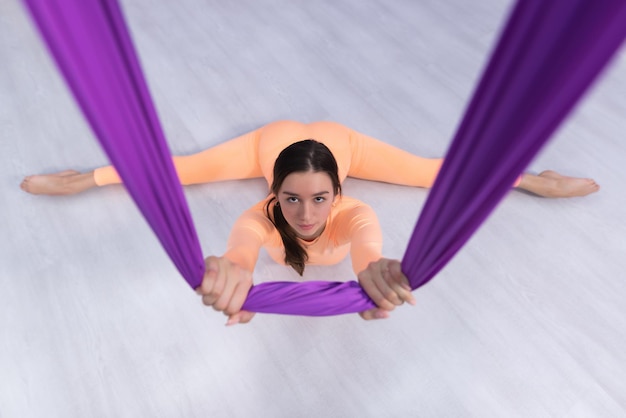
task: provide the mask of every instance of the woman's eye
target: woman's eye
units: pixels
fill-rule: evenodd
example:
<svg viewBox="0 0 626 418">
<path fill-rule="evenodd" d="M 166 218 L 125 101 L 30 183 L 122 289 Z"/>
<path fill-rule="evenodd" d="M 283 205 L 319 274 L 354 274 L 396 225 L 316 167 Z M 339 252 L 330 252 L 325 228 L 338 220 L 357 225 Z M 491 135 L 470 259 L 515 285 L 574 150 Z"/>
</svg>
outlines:
<svg viewBox="0 0 626 418">
<path fill-rule="evenodd" d="M 320 203 L 325 201 L 326 199 L 323 197 L 316 197 L 315 200 L 316 203 Z"/>
<path fill-rule="evenodd" d="M 287 200 L 287 202 L 291 203 L 295 203 L 299 200 L 298 199 L 297 197 L 288 197 Z"/>
</svg>

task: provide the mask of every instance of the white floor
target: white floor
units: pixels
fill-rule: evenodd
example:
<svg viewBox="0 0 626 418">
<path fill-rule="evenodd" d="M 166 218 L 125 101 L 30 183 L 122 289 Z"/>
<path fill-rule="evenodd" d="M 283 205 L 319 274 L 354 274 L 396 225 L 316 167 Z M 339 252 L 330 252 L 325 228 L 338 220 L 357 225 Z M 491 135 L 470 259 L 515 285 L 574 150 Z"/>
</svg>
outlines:
<svg viewBox="0 0 626 418">
<path fill-rule="evenodd" d="M 121 186 L 110 187 L 71 197 L 34 197 L 17 188 L 24 175 L 70 169 L 89 170 L 107 162 L 49 58 L 18 0 L 0 0 L 0 232 L 0 417 L 602 417 L 626 417 L 626 159 L 626 53 L 621 54 L 530 168 L 533 172 L 549 168 L 575 176 L 593 176 L 602 186 L 601 193 L 585 198 L 548 200 L 513 191 L 461 253 L 428 285 L 416 292 L 418 306 L 399 308 L 388 321 L 364 322 L 354 315 L 321 319 L 258 314 L 250 325 L 225 328 L 224 317 L 204 307 L 175 270 Z M 128 0 L 123 2 L 173 153 L 191 153 L 277 119 L 336 120 L 419 154 L 436 157 L 444 153 L 507 12 L 509 1 L 321 0 L 166 1 Z M 264 181 L 254 180 L 189 187 L 186 191 L 205 254 L 222 253 L 229 228 L 238 213 L 265 195 Z M 344 193 L 368 201 L 378 212 L 385 231 L 385 255 L 400 259 L 427 191 L 348 179 Z M 255 274 L 257 280 L 294 280 L 296 275 L 263 256 Z M 333 268 L 309 268 L 307 279 L 353 279 L 348 262 Z"/>
</svg>

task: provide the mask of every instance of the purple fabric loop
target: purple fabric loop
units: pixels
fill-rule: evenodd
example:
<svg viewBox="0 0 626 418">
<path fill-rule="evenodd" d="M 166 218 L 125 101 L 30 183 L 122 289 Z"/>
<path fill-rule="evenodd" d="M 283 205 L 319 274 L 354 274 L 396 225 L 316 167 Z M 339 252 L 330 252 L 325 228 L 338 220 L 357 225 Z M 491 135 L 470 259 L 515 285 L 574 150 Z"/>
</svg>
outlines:
<svg viewBox="0 0 626 418">
<path fill-rule="evenodd" d="M 626 35 L 626 0 L 518 0 L 454 138 L 441 171 L 420 216 L 402 261 L 403 270 L 415 289 L 431 280 L 465 243 L 509 190 L 510 186 L 552 134 L 620 45 Z M 116 0 L 24 0 L 68 83 L 102 146 L 122 178 L 127 189 L 181 274 L 194 289 L 201 283 L 204 267 L 201 249 L 161 128 L 118 4 Z M 357 282 L 343 283 L 323 282 L 288 283 L 284 282 L 263 283 L 252 287 L 243 308 L 250 311 L 318 316 L 359 312 L 375 306 Z"/>
<path fill-rule="evenodd" d="M 242 309 L 256 312 L 290 314 L 294 315 L 323 316 L 360 312 L 376 307 L 357 281 L 338 282 L 318 281 L 302 282 L 273 282 L 263 283 L 252 288 Z"/>
</svg>

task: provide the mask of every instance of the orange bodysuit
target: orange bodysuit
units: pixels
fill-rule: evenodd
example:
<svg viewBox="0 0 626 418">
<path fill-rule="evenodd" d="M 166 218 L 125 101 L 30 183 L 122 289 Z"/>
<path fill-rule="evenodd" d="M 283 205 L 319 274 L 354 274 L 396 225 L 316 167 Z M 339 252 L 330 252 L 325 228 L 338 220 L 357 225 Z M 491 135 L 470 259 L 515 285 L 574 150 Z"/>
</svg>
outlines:
<svg viewBox="0 0 626 418">
<path fill-rule="evenodd" d="M 265 177 L 270 186 L 272 181 L 274 163 L 279 153 L 285 148 L 293 143 L 306 139 L 314 139 L 325 144 L 332 152 L 338 164 L 340 182 L 348 176 L 363 179 L 417 187 L 431 187 L 443 161 L 441 158 L 431 159 L 419 157 L 334 122 L 317 122 L 306 124 L 293 121 L 278 121 L 266 125 L 260 128 L 198 153 L 186 156 L 174 156 L 173 160 L 181 183 L 185 185 L 231 180 Z M 100 186 L 122 182 L 114 168 L 110 166 L 94 170 L 95 183 Z"/>
<path fill-rule="evenodd" d="M 332 208 L 325 227 L 321 235 L 311 242 L 300 240 L 301 244 L 306 248 L 308 256 L 307 265 L 329 265 L 338 263 L 350 253 L 353 270 L 356 274 L 365 269 L 370 262 L 380 259 L 382 252 L 382 234 L 378 220 L 372 208 L 357 199 L 341 196 Z M 273 260 L 284 265 L 285 252 L 280 235 L 266 215 L 264 210 L 267 199 L 260 202 L 242 214 L 232 228 L 224 256 L 230 260 L 251 271 L 254 269 L 260 248 L 264 247 Z"/>
<path fill-rule="evenodd" d="M 318 122 L 307 124 L 291 121 L 278 121 L 193 155 L 172 157 L 181 183 L 185 185 L 220 181 L 264 177 L 271 186 L 274 162 L 281 151 L 292 143 L 306 139 L 314 139 L 325 144 L 332 152 L 337 161 L 340 181 L 345 180 L 346 176 L 410 186 L 430 188 L 433 184 L 443 160 L 419 157 L 334 122 Z M 369 206 L 357 200 L 345 196 L 337 201 L 331 212 L 323 233 L 313 242 L 302 241 L 308 253 L 308 264 L 336 264 L 350 253 L 354 272 L 358 273 L 366 268 L 369 262 L 377 260 L 381 257 L 382 235 L 376 215 Z M 284 250 L 280 235 L 266 215 L 264 210 L 266 199 L 243 213 L 234 225 L 229 238 L 225 257 L 251 271 L 254 269 L 260 248 L 264 247 L 275 261 L 284 265 Z M 96 169 L 94 173 L 95 183 L 101 186 L 121 182 L 114 168 L 110 166 Z"/>
</svg>

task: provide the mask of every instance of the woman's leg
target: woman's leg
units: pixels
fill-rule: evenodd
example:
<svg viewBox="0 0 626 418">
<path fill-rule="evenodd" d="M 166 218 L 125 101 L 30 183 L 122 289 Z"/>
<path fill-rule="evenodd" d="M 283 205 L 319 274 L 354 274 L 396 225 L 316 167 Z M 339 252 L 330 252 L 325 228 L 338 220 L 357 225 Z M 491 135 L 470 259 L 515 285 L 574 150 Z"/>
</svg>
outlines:
<svg viewBox="0 0 626 418">
<path fill-rule="evenodd" d="M 394 147 L 381 141 L 352 130 L 351 140 L 352 150 L 352 159 L 348 175 L 353 177 L 410 186 L 431 188 L 443 162 L 443 159 L 431 159 L 420 157 Z M 584 196 L 598 191 L 600 187 L 593 179 L 568 177 L 549 170 L 536 175 L 525 173 L 517 178 L 512 187 L 522 189 L 543 197 L 569 197 Z"/>
<path fill-rule="evenodd" d="M 260 177 L 262 173 L 258 160 L 258 141 L 261 128 L 238 137 L 198 153 L 186 156 L 173 156 L 173 162 L 181 183 L 185 185 Z M 121 179 L 113 166 L 106 166 L 87 173 L 80 173 L 74 170 L 70 170 L 48 175 L 39 175 L 26 177 L 21 185 L 22 189 L 33 194 L 62 195 L 78 193 L 94 187 L 121 183 Z"/>
<path fill-rule="evenodd" d="M 416 187 L 431 188 L 443 162 L 443 158 L 426 158 L 418 156 L 353 130 L 350 139 L 352 151 L 352 158 L 348 176 L 363 179 Z"/>
<path fill-rule="evenodd" d="M 181 184 L 186 185 L 261 177 L 261 173 L 257 158 L 258 140 L 260 129 L 250 132 L 195 154 L 184 156 L 173 156 L 173 162 Z M 122 183 L 116 171 L 112 166 L 97 168 L 94 172 L 95 183 L 99 186 Z"/>
</svg>

